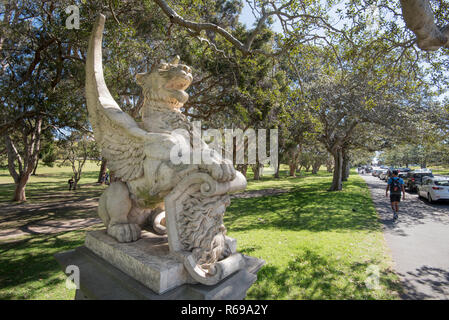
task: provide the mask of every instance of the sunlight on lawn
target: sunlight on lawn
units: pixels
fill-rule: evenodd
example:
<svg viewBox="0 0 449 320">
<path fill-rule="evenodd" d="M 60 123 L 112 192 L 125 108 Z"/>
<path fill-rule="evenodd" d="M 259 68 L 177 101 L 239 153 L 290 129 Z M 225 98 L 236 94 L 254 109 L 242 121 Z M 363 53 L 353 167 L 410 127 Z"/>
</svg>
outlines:
<svg viewBox="0 0 449 320">
<path fill-rule="evenodd" d="M 291 193 L 271 197 L 234 200 L 225 217 L 225 224 L 231 237 L 237 238 L 240 252 L 264 259 L 267 263 L 258 275 L 258 281 L 248 292 L 248 299 L 390 299 L 398 297 L 395 292 L 398 288 L 397 277 L 392 273 L 390 257 L 384 253 L 386 249 L 381 229 L 366 185 L 358 176 L 352 175 L 346 183 L 342 192 L 327 192 L 332 178 L 323 172 L 317 176 L 308 175 L 304 178 L 289 179 L 296 182 Z M 380 288 L 376 290 L 368 290 L 365 283 L 368 274 L 366 269 L 370 266 L 377 266 L 380 271 Z"/>
<path fill-rule="evenodd" d="M 40 203 L 42 194 L 49 192 L 60 192 L 65 194 L 69 194 L 67 182 L 73 174 L 71 167 L 67 166 L 60 167 L 56 165 L 53 167 L 42 166 L 38 167 L 36 176 L 31 176 L 26 187 L 27 202 L 31 203 L 36 201 Z M 92 186 L 90 185 L 97 182 L 100 167 L 98 162 L 93 161 L 87 161 L 83 169 L 82 177 L 80 181 L 81 191 L 86 190 Z M 13 198 L 14 182 L 7 169 L 0 168 L 0 202 L 9 201 Z"/>
<path fill-rule="evenodd" d="M 391 259 L 386 253 L 383 237 L 366 184 L 358 175 L 352 174 L 341 192 L 327 192 L 331 182 L 331 175 L 323 170 L 317 175 L 303 172 L 299 178 L 288 178 L 283 170 L 280 180 L 265 175 L 261 181 L 251 181 L 252 173 L 248 174 L 248 190 L 273 189 L 288 189 L 289 192 L 274 196 L 251 198 L 233 199 L 224 220 L 229 236 L 237 238 L 239 252 L 264 259 L 267 263 L 258 274 L 258 280 L 249 290 L 247 299 L 397 299 L 398 281 L 391 268 Z M 0 299 L 73 299 L 74 291 L 65 288 L 65 277 L 52 254 L 72 249 L 83 244 L 86 229 L 49 235 L 35 235 L 0 241 Z M 68 193 L 65 186 L 71 168 L 41 168 L 38 176 L 32 178 L 27 190 L 32 203 L 41 203 L 40 196 L 50 194 L 61 197 Z M 90 163 L 85 172 L 80 192 L 90 193 L 90 199 L 97 199 L 104 187 L 95 184 L 99 168 L 94 163 Z M 366 287 L 367 268 L 374 265 L 380 269 L 380 287 L 373 291 Z M 0 177 L 1 202 L 8 198 L 11 187 L 2 170 Z M 61 214 L 66 218 L 70 217 L 71 211 Z M 87 217 L 93 214 L 93 210 L 84 213 Z M 100 224 L 88 229 L 102 228 Z M 75 198 L 85 194 L 71 194 Z M 83 212 L 77 212 L 77 217 L 82 217 Z"/>
</svg>

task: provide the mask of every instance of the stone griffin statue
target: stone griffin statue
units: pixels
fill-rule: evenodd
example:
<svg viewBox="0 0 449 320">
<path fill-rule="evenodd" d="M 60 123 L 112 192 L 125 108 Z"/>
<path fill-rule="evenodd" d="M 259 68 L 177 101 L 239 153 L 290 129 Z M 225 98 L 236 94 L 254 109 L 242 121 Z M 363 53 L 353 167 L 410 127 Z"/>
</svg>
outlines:
<svg viewBox="0 0 449 320">
<path fill-rule="evenodd" d="M 171 150 L 184 150 L 182 144 L 191 145 L 190 139 L 172 135 L 173 130 L 182 129 L 192 132 L 192 123 L 179 111 L 188 98 L 186 91 L 192 81 L 191 68 L 179 63 L 179 56 L 169 63 L 162 63 L 152 68 L 151 73 L 137 74 L 137 83 L 142 87 L 144 96 L 141 121 L 136 121 L 121 109 L 112 97 L 104 81 L 102 62 L 102 39 L 105 17 L 101 14 L 95 23 L 89 44 L 86 66 L 86 95 L 89 117 L 95 137 L 115 179 L 100 197 L 98 212 L 107 229 L 107 233 L 120 242 L 132 242 L 140 239 L 141 229 L 148 226 L 157 234 L 167 234 L 170 252 L 178 254 L 192 277 L 203 284 L 214 284 L 242 267 L 243 258 L 236 250 L 235 240 L 226 236 L 226 229 L 223 224 L 223 215 L 230 202 L 228 192 L 246 189 L 246 180 L 242 174 L 236 172 L 232 164 L 211 150 L 211 161 L 207 164 L 175 164 L 170 160 Z M 202 149 L 207 152 L 209 147 L 202 141 Z"/>
</svg>

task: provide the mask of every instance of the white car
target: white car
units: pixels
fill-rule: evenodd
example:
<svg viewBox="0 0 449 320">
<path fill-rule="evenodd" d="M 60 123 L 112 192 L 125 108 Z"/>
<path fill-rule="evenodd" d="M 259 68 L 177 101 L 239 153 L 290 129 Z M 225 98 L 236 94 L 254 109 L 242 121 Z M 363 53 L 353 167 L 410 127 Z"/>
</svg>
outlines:
<svg viewBox="0 0 449 320">
<path fill-rule="evenodd" d="M 386 180 L 387 175 L 388 173 L 388 169 L 382 169 L 382 170 L 378 177 L 382 180 Z"/>
<path fill-rule="evenodd" d="M 449 200 L 449 177 L 427 177 L 424 179 L 422 184 L 418 186 L 418 196 L 423 197 L 427 199 L 429 203 L 432 203 L 439 200 Z"/>
</svg>

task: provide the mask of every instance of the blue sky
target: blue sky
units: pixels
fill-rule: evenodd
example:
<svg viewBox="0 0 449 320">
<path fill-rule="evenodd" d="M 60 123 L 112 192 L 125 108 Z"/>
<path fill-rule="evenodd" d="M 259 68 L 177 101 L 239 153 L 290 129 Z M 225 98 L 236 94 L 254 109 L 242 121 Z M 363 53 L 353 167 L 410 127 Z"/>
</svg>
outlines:
<svg viewBox="0 0 449 320">
<path fill-rule="evenodd" d="M 242 1 L 244 2 L 244 6 L 242 10 L 242 12 L 240 16 L 240 21 L 245 24 L 248 29 L 250 29 L 254 27 L 255 18 L 250 7 L 247 3 L 247 1 Z M 336 10 L 337 8 L 344 9 L 345 2 L 342 2 L 332 7 L 329 13 L 334 23 L 334 27 L 338 28 L 343 21 L 338 21 L 337 23 L 338 18 L 336 14 Z M 274 16 L 275 22 L 273 26 L 273 30 L 280 33 L 283 32 L 282 27 L 277 18 L 275 17 Z"/>
<path fill-rule="evenodd" d="M 255 18 L 249 6 L 245 0 L 244 2 L 244 6 L 242 12 L 240 16 L 240 21 L 246 25 L 247 29 L 251 29 L 254 27 L 253 25 L 256 19 Z M 282 32 L 282 28 L 279 22 L 276 17 L 275 25 L 274 23 L 273 30 L 276 32 Z"/>
</svg>

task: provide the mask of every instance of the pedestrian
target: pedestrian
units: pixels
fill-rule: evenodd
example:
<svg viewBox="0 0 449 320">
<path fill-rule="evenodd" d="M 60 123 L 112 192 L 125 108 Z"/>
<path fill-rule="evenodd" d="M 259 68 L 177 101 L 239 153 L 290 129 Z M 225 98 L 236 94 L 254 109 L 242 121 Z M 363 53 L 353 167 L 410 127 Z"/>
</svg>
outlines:
<svg viewBox="0 0 449 320">
<path fill-rule="evenodd" d="M 390 199 L 391 205 L 393 212 L 393 220 L 397 220 L 398 216 L 399 207 L 399 203 L 401 200 L 401 191 L 403 195 L 403 200 L 405 200 L 405 192 L 404 183 L 403 179 L 398 177 L 398 170 L 393 170 L 392 172 L 392 176 L 388 179 L 386 191 L 386 198 L 388 195 L 388 191 L 390 191 Z"/>
<path fill-rule="evenodd" d="M 107 174 L 103 173 L 100 179 L 100 183 L 103 184 L 105 184 L 106 180 L 106 175 Z"/>
<path fill-rule="evenodd" d="M 105 177 L 105 181 L 104 181 L 108 186 L 110 184 L 109 179 L 109 174 L 110 173 L 106 172 Z"/>
<path fill-rule="evenodd" d="M 74 183 L 74 177 L 72 176 L 68 181 L 69 187 L 69 191 L 71 191 Z"/>
</svg>

